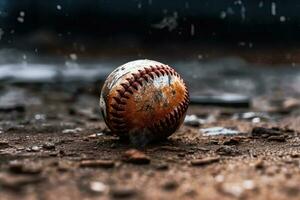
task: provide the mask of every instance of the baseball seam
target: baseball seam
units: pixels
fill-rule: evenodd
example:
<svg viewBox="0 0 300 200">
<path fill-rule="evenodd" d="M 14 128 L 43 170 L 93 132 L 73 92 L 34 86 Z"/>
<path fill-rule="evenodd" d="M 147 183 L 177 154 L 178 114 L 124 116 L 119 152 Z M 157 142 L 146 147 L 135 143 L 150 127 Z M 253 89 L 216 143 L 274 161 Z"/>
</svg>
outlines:
<svg viewBox="0 0 300 200">
<path fill-rule="evenodd" d="M 184 101 L 180 103 L 177 107 L 164 118 L 158 122 L 150 126 L 151 130 L 157 131 L 161 131 L 165 128 L 169 128 L 172 124 L 176 124 L 182 115 L 186 112 L 189 102 L 189 94 L 184 82 L 178 73 L 173 69 L 168 66 L 160 65 L 162 66 L 156 65 L 155 67 L 151 66 L 147 67 L 144 67 L 144 70 L 138 70 L 138 73 L 131 73 L 132 77 L 126 79 L 128 83 L 121 83 L 122 89 L 117 90 L 118 95 L 115 97 L 113 97 L 114 101 L 115 102 L 111 104 L 112 110 L 110 113 L 112 117 L 111 121 L 113 124 L 112 129 L 120 133 L 127 131 L 127 126 L 125 121 L 123 112 L 125 111 L 125 106 L 127 102 L 131 95 L 133 95 L 135 91 L 137 91 L 139 86 L 143 87 L 143 79 L 148 83 L 150 79 L 154 80 L 155 78 L 154 74 L 159 77 L 166 75 L 172 75 L 178 77 L 183 83 L 185 87 Z"/>
</svg>

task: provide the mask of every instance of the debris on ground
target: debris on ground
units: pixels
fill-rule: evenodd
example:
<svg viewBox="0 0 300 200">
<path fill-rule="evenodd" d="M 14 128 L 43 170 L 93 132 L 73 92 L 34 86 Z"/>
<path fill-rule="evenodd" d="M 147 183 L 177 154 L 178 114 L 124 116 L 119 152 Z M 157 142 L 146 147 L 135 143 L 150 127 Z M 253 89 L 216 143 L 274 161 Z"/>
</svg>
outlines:
<svg viewBox="0 0 300 200">
<path fill-rule="evenodd" d="M 122 158 L 123 161 L 135 164 L 148 164 L 150 163 L 150 159 L 149 157 L 145 155 L 146 154 L 136 149 L 130 149 L 123 153 Z"/>
</svg>

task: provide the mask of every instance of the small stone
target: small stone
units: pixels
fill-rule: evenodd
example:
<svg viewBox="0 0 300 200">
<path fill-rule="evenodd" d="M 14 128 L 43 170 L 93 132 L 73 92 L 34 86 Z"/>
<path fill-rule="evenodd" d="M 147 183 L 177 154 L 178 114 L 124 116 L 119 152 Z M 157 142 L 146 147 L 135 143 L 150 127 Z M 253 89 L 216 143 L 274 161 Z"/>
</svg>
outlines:
<svg viewBox="0 0 300 200">
<path fill-rule="evenodd" d="M 61 132 L 64 134 L 73 134 L 78 133 L 82 131 L 82 128 L 77 128 L 73 129 L 66 129 Z"/>
<path fill-rule="evenodd" d="M 20 173 L 22 171 L 23 167 L 23 163 L 16 161 L 12 161 L 10 162 L 9 163 L 9 170 L 16 173 Z"/>
<path fill-rule="evenodd" d="M 113 168 L 115 166 L 115 162 L 111 160 L 84 160 L 80 162 L 80 167 L 85 167 L 102 168 Z"/>
<path fill-rule="evenodd" d="M 202 124 L 202 120 L 200 119 L 195 115 L 187 115 L 184 120 L 184 124 L 188 126 L 194 127 L 198 127 Z"/>
<path fill-rule="evenodd" d="M 290 154 L 291 158 L 300 158 L 300 153 L 299 153 L 294 152 Z"/>
<path fill-rule="evenodd" d="M 33 146 L 29 149 L 34 152 L 39 152 L 41 149 L 41 147 L 34 145 L 36 146 Z"/>
<path fill-rule="evenodd" d="M 43 144 L 43 148 L 49 150 L 55 150 L 55 148 L 56 148 L 54 143 L 50 142 L 46 142 Z"/>
<path fill-rule="evenodd" d="M 280 129 L 276 128 L 268 128 L 260 127 L 257 127 L 253 128 L 251 135 L 257 137 L 267 137 L 273 135 L 280 135 L 282 134 Z"/>
<path fill-rule="evenodd" d="M 240 133 L 239 131 L 235 130 L 222 127 L 213 127 L 209 128 L 201 129 L 200 130 L 203 134 L 205 136 L 210 136 L 227 135 L 236 135 Z"/>
<path fill-rule="evenodd" d="M 284 142 L 286 141 L 286 139 L 284 135 L 278 135 L 280 136 L 274 135 L 269 137 L 268 136 L 268 141 Z"/>
<path fill-rule="evenodd" d="M 149 164 L 150 162 L 150 158 L 147 156 L 142 152 L 138 150 L 134 149 L 129 149 L 131 150 L 128 150 L 123 154 L 122 159 L 123 161 L 135 164 Z"/>
<path fill-rule="evenodd" d="M 96 181 L 92 181 L 94 182 L 90 182 L 90 190 L 96 193 L 101 193 L 101 194 L 105 193 L 108 189 L 107 185 L 104 184 L 104 183 Z"/>
<path fill-rule="evenodd" d="M 240 142 L 240 140 L 236 138 L 231 138 L 229 139 L 224 141 L 223 144 L 224 145 L 238 145 Z"/>
<path fill-rule="evenodd" d="M 219 143 L 219 141 L 214 139 L 212 139 L 208 141 L 207 144 L 212 145 L 218 145 Z"/>
<path fill-rule="evenodd" d="M 19 174 L 38 174 L 42 172 L 42 167 L 39 163 L 27 162 L 29 163 L 25 162 L 15 161 L 11 161 L 9 164 L 9 170 L 14 173 Z"/>
<path fill-rule="evenodd" d="M 58 152 L 51 152 L 50 151 L 49 156 L 56 157 L 58 154 Z"/>
<path fill-rule="evenodd" d="M 179 185 L 178 184 L 176 181 L 172 180 L 170 180 L 166 181 L 166 182 L 162 184 L 162 188 L 167 191 L 171 191 L 177 189 Z"/>
<path fill-rule="evenodd" d="M 186 154 L 182 152 L 181 152 L 176 155 L 179 157 L 185 157 Z"/>
<path fill-rule="evenodd" d="M 124 187 L 115 187 L 110 190 L 110 195 L 115 198 L 129 198 L 134 196 L 138 193 L 137 192 L 134 188 L 126 187 L 122 186 Z"/>
<path fill-rule="evenodd" d="M 2 140 L 1 142 L 0 140 L 0 149 L 2 149 L 10 147 L 9 142 L 7 141 Z"/>
<path fill-rule="evenodd" d="M 158 149 L 162 150 L 175 152 L 182 151 L 184 150 L 180 148 L 175 146 L 170 146 L 164 145 L 166 146 L 162 146 Z"/>
<path fill-rule="evenodd" d="M 209 157 L 201 159 L 196 159 L 191 161 L 191 165 L 196 166 L 205 166 L 210 164 L 215 163 L 220 161 L 220 158 L 218 157 Z"/>
<path fill-rule="evenodd" d="M 169 169 L 169 168 L 168 164 L 164 163 L 160 163 L 156 165 L 155 164 L 155 169 L 158 170 L 165 170 Z"/>
<path fill-rule="evenodd" d="M 254 165 L 255 168 L 260 170 L 265 168 L 265 165 L 263 160 L 259 160 L 255 162 Z"/>
<path fill-rule="evenodd" d="M 97 133 L 89 135 L 87 138 L 94 139 L 104 135 L 104 133 L 100 132 L 101 133 Z"/>
<path fill-rule="evenodd" d="M 240 153 L 240 151 L 235 148 L 228 146 L 222 146 L 215 151 L 220 155 L 228 156 L 232 156 L 239 155 Z"/>
</svg>

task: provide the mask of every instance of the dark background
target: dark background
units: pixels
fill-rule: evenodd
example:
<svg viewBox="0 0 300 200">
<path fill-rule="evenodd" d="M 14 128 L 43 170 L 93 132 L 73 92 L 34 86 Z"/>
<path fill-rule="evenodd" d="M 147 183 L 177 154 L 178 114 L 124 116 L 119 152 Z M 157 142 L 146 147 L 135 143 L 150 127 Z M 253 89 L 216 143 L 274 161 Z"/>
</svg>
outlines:
<svg viewBox="0 0 300 200">
<path fill-rule="evenodd" d="M 71 45 L 75 42 L 83 43 L 87 48 L 108 43 L 121 44 L 130 48 L 137 43 L 143 45 L 167 43 L 169 44 L 189 42 L 193 45 L 200 44 L 239 46 L 250 43 L 250 47 L 254 46 L 258 47 L 272 45 L 287 46 L 297 46 L 299 42 L 300 26 L 300 2 L 296 0 L 275 1 L 203 0 L 188 0 L 184 1 L 178 0 L 88 0 L 84 1 L 74 0 L 55 0 L 51 1 L 33 0 L 12 1 L 8 0 L 0 0 L 0 27 L 4 32 L 1 42 L 1 46 L 16 46 L 20 48 L 27 48 L 31 46 L 46 48 L 63 41 L 64 45 Z M 20 12 L 24 12 L 23 21 L 19 22 Z"/>
</svg>

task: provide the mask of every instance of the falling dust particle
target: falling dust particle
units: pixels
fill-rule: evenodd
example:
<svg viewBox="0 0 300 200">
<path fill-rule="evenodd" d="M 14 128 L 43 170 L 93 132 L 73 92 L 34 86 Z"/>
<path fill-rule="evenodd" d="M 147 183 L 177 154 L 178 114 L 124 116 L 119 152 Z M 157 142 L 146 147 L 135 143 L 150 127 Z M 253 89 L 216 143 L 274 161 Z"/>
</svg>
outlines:
<svg viewBox="0 0 300 200">
<path fill-rule="evenodd" d="M 140 9 L 142 8 L 142 3 L 140 1 L 137 6 L 139 10 Z"/>
<path fill-rule="evenodd" d="M 61 10 L 62 8 L 62 6 L 60 5 L 58 5 L 56 6 L 57 10 Z"/>
<path fill-rule="evenodd" d="M 17 19 L 18 22 L 23 23 L 24 22 L 25 12 L 24 11 L 20 11 L 19 16 Z"/>
<path fill-rule="evenodd" d="M 69 55 L 72 60 L 75 61 L 76 61 L 78 57 L 77 56 L 75 53 L 73 53 Z"/>
<path fill-rule="evenodd" d="M 284 16 L 280 16 L 279 20 L 281 21 L 279 22 L 285 22 L 286 21 L 286 17 Z"/>
<path fill-rule="evenodd" d="M 195 28 L 194 24 L 191 24 L 191 36 L 194 36 L 195 34 Z"/>
<path fill-rule="evenodd" d="M 221 11 L 220 16 L 221 19 L 225 19 L 226 17 L 226 12 L 225 11 Z"/>
<path fill-rule="evenodd" d="M 20 14 L 21 17 L 25 17 L 25 12 L 23 11 L 21 11 Z"/>
<path fill-rule="evenodd" d="M 246 8 L 243 6 L 241 6 L 241 16 L 242 20 L 245 20 L 246 18 Z"/>
<path fill-rule="evenodd" d="M 274 2 L 272 2 L 271 7 L 271 13 L 274 17 L 276 14 L 276 3 Z"/>
</svg>

